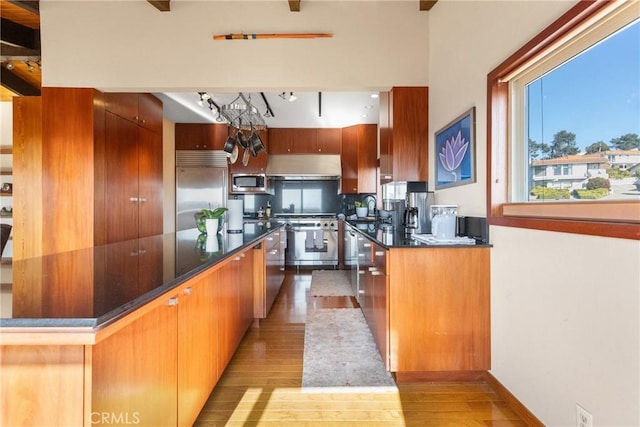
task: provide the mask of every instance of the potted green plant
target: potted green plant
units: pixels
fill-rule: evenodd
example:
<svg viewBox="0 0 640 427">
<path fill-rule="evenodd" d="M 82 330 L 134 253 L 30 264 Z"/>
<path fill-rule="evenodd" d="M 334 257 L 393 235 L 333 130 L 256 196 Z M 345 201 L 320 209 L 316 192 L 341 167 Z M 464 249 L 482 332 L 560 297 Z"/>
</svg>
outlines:
<svg viewBox="0 0 640 427">
<path fill-rule="evenodd" d="M 199 212 L 195 214 L 196 225 L 199 231 L 203 233 L 209 233 L 213 234 L 218 232 L 222 229 L 223 223 L 223 215 L 228 209 L 224 207 L 219 207 L 215 209 L 203 209 Z"/>
</svg>

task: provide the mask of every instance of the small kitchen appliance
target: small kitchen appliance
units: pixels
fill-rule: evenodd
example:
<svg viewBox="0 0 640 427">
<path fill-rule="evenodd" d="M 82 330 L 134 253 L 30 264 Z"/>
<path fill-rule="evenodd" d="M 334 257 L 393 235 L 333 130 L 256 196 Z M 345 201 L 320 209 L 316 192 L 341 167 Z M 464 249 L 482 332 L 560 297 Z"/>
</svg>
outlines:
<svg viewBox="0 0 640 427">
<path fill-rule="evenodd" d="M 454 240 L 456 235 L 457 215 L 457 205 L 433 205 L 431 208 L 431 217 L 432 235 L 439 240 Z"/>
<path fill-rule="evenodd" d="M 406 204 L 405 223 L 406 231 L 409 233 L 425 234 L 431 232 L 431 218 L 429 214 L 430 208 L 433 204 L 434 198 L 434 193 L 426 191 L 412 191 L 409 185 L 406 195 Z M 408 219 L 414 219 L 415 216 L 415 221 L 407 222 Z M 420 183 L 424 185 L 426 183 Z"/>
</svg>

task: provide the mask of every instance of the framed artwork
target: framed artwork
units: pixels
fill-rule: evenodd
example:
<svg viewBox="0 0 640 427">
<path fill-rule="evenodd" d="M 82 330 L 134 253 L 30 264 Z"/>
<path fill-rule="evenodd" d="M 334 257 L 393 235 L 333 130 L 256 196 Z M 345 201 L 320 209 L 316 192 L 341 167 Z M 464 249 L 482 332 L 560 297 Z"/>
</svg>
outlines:
<svg viewBox="0 0 640 427">
<path fill-rule="evenodd" d="M 435 165 L 436 177 L 435 190 L 463 185 L 475 182 L 475 106 L 464 113 L 435 133 Z"/>
</svg>

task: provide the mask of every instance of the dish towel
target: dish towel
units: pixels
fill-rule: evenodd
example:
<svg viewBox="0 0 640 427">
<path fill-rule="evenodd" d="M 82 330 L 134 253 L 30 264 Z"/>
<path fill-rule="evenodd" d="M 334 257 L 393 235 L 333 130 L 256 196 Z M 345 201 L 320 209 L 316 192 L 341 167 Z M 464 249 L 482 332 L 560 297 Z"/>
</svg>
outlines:
<svg viewBox="0 0 640 427">
<path fill-rule="evenodd" d="M 315 242 L 315 235 L 314 231 L 307 231 L 306 234 L 305 245 L 305 249 L 314 249 L 315 245 L 314 240 Z"/>
<path fill-rule="evenodd" d="M 324 232 L 322 231 L 316 231 L 315 234 L 315 248 L 318 249 L 323 249 L 324 247 Z"/>
</svg>

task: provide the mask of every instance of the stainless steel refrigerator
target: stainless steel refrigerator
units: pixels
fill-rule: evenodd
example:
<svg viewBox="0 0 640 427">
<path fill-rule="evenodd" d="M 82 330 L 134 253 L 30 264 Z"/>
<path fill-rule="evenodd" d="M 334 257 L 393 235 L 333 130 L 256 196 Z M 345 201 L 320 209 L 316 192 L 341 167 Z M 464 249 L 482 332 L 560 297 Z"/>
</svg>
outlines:
<svg viewBox="0 0 640 427">
<path fill-rule="evenodd" d="M 227 185 L 228 177 L 226 152 L 217 150 L 178 150 L 176 154 L 176 231 L 188 229 L 196 227 L 194 214 L 205 208 L 213 209 L 227 205 Z"/>
</svg>

